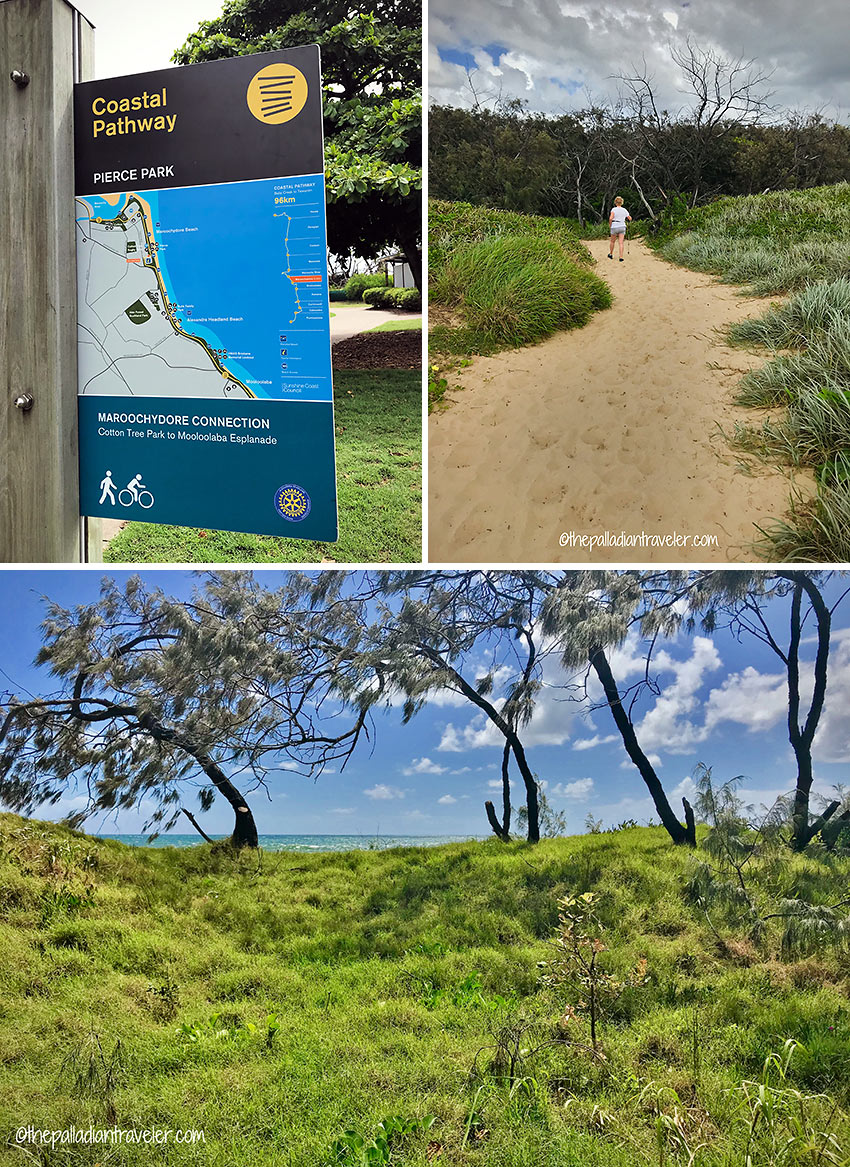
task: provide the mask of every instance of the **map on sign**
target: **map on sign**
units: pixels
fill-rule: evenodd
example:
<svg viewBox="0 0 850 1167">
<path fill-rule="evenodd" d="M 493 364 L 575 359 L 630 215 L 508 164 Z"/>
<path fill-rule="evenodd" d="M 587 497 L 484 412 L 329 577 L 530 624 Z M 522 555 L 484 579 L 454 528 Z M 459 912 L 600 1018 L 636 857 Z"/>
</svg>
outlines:
<svg viewBox="0 0 850 1167">
<path fill-rule="evenodd" d="M 80 395 L 331 401 L 332 389 L 327 327 L 326 246 L 322 176 L 309 176 L 77 197 L 75 202 L 78 278 L 79 380 Z"/>
</svg>

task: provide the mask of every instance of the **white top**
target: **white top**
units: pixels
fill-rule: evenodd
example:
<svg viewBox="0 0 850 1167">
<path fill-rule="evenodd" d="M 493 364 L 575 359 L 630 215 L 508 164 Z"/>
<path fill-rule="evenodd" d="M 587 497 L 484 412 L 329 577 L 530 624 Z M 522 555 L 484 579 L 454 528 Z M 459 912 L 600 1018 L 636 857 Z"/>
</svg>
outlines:
<svg viewBox="0 0 850 1167">
<path fill-rule="evenodd" d="M 625 226 L 626 220 L 630 217 L 625 207 L 616 206 L 612 209 L 610 222 L 614 225 L 621 225 Z"/>
</svg>

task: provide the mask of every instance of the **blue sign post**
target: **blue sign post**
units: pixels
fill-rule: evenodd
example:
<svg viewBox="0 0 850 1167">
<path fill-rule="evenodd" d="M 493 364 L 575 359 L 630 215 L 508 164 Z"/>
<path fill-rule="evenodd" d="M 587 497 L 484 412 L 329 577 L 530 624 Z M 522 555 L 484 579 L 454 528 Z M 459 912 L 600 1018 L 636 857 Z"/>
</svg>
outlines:
<svg viewBox="0 0 850 1167">
<path fill-rule="evenodd" d="M 88 515 L 333 541 L 338 538 L 327 274 L 320 69 L 316 45 L 77 85 L 75 91 L 76 198 L 81 512 Z"/>
</svg>

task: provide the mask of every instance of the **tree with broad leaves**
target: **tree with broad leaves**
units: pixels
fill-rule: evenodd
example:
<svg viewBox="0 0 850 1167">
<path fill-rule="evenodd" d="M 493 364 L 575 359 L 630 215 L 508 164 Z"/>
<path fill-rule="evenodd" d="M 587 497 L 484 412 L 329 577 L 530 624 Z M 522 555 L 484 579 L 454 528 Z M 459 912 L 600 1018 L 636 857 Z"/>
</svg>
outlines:
<svg viewBox="0 0 850 1167">
<path fill-rule="evenodd" d="M 245 573 L 210 576 L 188 601 L 175 599 L 131 576 L 124 586 L 105 579 L 99 601 L 69 610 L 50 603 L 37 660 L 59 680 L 59 691 L 28 699 L 5 697 L 0 728 L 0 799 L 10 808 L 27 814 L 79 791 L 86 798 L 83 807 L 69 816 L 70 825 L 80 826 L 94 814 L 155 804 L 144 829 L 156 832 L 172 828 L 182 812 L 204 834 L 183 802 L 185 788 L 195 785 L 201 810 L 208 810 L 219 796 L 234 810 L 233 845 L 255 847 L 259 841 L 255 819 L 242 791 L 266 788 L 268 775 L 282 764 L 314 776 L 331 760 L 348 758 L 367 729 L 368 709 L 383 689 L 376 671 L 364 700 L 334 701 L 334 694 L 346 687 L 349 662 L 346 648 L 324 636 L 325 613 L 314 608 L 321 587 L 308 577 L 290 572 L 279 589 L 266 589 Z"/>
<path fill-rule="evenodd" d="M 374 258 L 393 246 L 402 250 L 421 289 L 421 4 L 416 0 L 328 0 L 227 0 L 222 15 L 202 23 L 172 59 L 180 65 L 315 43 L 321 46 L 329 248 L 332 253 Z"/>
</svg>

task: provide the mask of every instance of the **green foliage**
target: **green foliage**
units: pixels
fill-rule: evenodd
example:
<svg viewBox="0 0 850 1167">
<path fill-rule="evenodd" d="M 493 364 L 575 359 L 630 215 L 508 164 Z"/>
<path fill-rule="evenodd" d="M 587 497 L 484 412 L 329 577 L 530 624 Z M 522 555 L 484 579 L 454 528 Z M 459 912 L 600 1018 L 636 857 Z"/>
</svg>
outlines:
<svg viewBox="0 0 850 1167">
<path fill-rule="evenodd" d="M 415 562 L 421 558 L 421 377 L 415 370 L 379 370 L 372 372 L 336 371 L 334 377 L 340 529 L 339 541 L 333 544 L 257 535 L 131 523 L 112 540 L 103 556 L 107 562 L 200 563 L 315 563 L 326 559 L 342 563 L 373 562 Z"/>
<path fill-rule="evenodd" d="M 437 327 L 430 336 L 432 352 L 488 352 L 535 343 L 559 330 L 584 326 L 594 311 L 610 306 L 611 294 L 605 282 L 588 270 L 589 254 L 570 229 L 561 222 L 456 204 L 431 204 L 430 302 L 456 311 L 466 322 L 462 328 Z"/>
<path fill-rule="evenodd" d="M 847 952 L 830 944 L 803 956 L 782 953 L 780 925 L 761 951 L 714 907 L 711 915 L 724 943 L 683 891 L 690 860 L 658 827 L 525 843 L 474 842 L 367 852 L 251 855 L 211 848 L 136 848 L 2 815 L 0 857 L 0 904 L 0 1122 L 11 1132 L 25 1121 L 46 1129 L 103 1124 L 111 1105 L 116 1124 L 204 1129 L 206 1143 L 183 1151 L 122 1148 L 120 1167 L 220 1167 L 233 1161 L 276 1167 L 332 1167 L 335 1142 L 347 1167 L 362 1166 L 388 1115 L 422 1124 L 387 1137 L 391 1165 L 421 1167 L 430 1161 L 477 1167 L 526 1167 L 530 1164 L 625 1167 L 646 1163 L 697 1167 L 768 1166 L 819 1162 L 799 1135 L 817 1139 L 843 1164 L 850 1139 L 850 1022 L 846 998 Z M 605 950 L 598 958 L 605 973 L 625 983 L 645 957 L 649 982 L 605 1002 L 598 1057 L 587 1048 L 587 990 L 541 986 L 537 962 L 552 960 L 558 900 L 591 892 Z M 813 903 L 840 900 L 850 880 L 850 858 L 816 849 L 805 855 L 755 856 L 747 883 L 768 886 L 780 869 L 784 888 Z M 51 854 L 74 876 L 91 875 L 93 905 L 68 922 L 90 930 L 87 952 L 54 945 L 40 923 L 41 894 L 52 882 Z M 151 1013 L 148 985 L 164 983 L 165 971 L 180 987 L 177 1017 L 165 1026 Z M 764 1079 L 769 1089 L 799 1092 L 766 1102 L 775 1118 L 752 1120 Z M 771 1054 L 797 1042 L 782 1078 Z M 89 1074 L 92 1032 L 103 1050 Z M 562 1028 L 563 1004 L 573 1004 L 579 1015 Z M 198 1041 L 177 1033 L 184 1023 L 200 1030 Z M 429 1005 L 423 987 L 429 981 L 441 995 Z M 364 1141 L 348 1147 L 345 1131 Z"/>
<path fill-rule="evenodd" d="M 833 279 L 850 274 L 850 184 L 844 183 L 801 191 L 784 190 L 758 195 L 724 198 L 676 217 L 672 237 L 667 233 L 656 237 L 664 257 L 684 266 L 718 275 L 724 282 L 748 285 L 747 292 L 761 296 L 800 289 L 816 280 Z"/>
<path fill-rule="evenodd" d="M 620 193 L 632 211 L 644 210 L 638 187 L 654 206 L 657 221 L 644 224 L 669 235 L 692 204 L 711 202 L 719 196 L 749 194 L 756 191 L 809 188 L 845 179 L 850 169 L 850 129 L 820 115 L 774 114 L 771 125 L 735 124 L 717 105 L 725 79 L 734 85 L 742 76 L 730 77 L 728 65 L 714 58 L 709 76 L 676 117 L 660 109 L 657 117 L 640 116 L 634 104 L 597 103 L 592 107 L 553 117 L 530 112 L 521 101 L 497 101 L 492 109 L 483 101 L 471 110 L 432 105 L 429 111 L 430 188 L 432 196 L 515 211 L 573 217 L 582 214 L 588 234 L 607 227 L 607 217 L 613 198 Z"/>
<path fill-rule="evenodd" d="M 728 330 L 731 344 L 767 349 L 771 358 L 742 377 L 735 402 L 742 407 L 774 410 L 762 425 L 737 424 L 733 440 L 744 452 L 770 462 L 813 469 L 818 490 L 813 498 L 792 497 L 789 517 L 765 524 L 758 547 L 768 560 L 844 562 L 850 550 L 847 521 L 850 510 L 850 478 L 847 473 L 850 440 L 850 183 L 832 186 L 723 200 L 689 213 L 661 249 L 667 259 L 718 275 L 726 282 L 747 284 L 747 291 L 760 296 L 788 290 L 790 297 L 758 318 L 741 321 Z"/>
<path fill-rule="evenodd" d="M 608 948 L 603 939 L 604 927 L 600 918 L 598 894 L 589 891 L 576 895 L 563 896 L 558 902 L 558 928 L 554 941 L 558 955 L 543 963 L 542 983 L 559 994 L 564 990 L 573 998 L 565 1005 L 560 1024 L 565 1028 L 579 1013 L 586 1012 L 590 1023 L 591 1046 L 595 1053 L 598 1049 L 598 1026 L 604 1013 L 628 987 L 644 986 L 648 981 L 646 958 L 641 957 L 627 979 L 619 980 L 603 966 L 602 957 Z"/>
<path fill-rule="evenodd" d="M 359 301 L 363 299 L 363 295 L 366 289 L 371 288 L 382 287 L 388 282 L 386 276 L 381 273 L 356 273 L 347 280 L 344 288 L 345 298 L 350 301 Z M 388 284 L 392 284 L 391 278 Z"/>
<path fill-rule="evenodd" d="M 554 810 L 544 790 L 538 786 L 538 804 L 539 828 L 541 837 L 553 838 L 565 835 L 567 831 L 567 820 L 565 812 Z M 521 806 L 517 813 L 517 824 L 521 834 L 526 831 L 528 823 L 528 811 L 527 806 Z"/>
<path fill-rule="evenodd" d="M 696 775 L 698 791 L 694 810 L 709 826 L 700 841 L 700 848 L 709 855 L 709 861 L 694 860 L 685 888 L 686 895 L 706 914 L 707 921 L 714 928 L 710 912 L 717 910 L 725 923 L 765 952 L 778 949 L 785 959 L 804 957 L 831 949 L 850 950 L 850 916 L 845 899 L 833 904 L 816 901 L 812 893 L 817 890 L 804 879 L 790 877 L 785 860 L 787 853 L 786 834 L 790 834 L 790 805 L 783 798 L 755 824 L 748 822 L 748 812 L 737 793 L 740 775 L 715 788 L 710 768 L 699 766 Z"/>
<path fill-rule="evenodd" d="M 330 1163 L 334 1167 L 338 1164 L 342 1167 L 355 1167 L 390 1164 L 394 1145 L 415 1135 L 429 1131 L 435 1122 L 433 1114 L 420 1119 L 405 1119 L 399 1116 L 393 1116 L 385 1118 L 379 1122 L 374 1136 L 370 1142 L 355 1130 L 346 1131 L 333 1145 Z"/>
<path fill-rule="evenodd" d="M 363 301 L 371 306 L 389 309 L 397 309 L 412 312 L 422 312 L 422 300 L 420 292 L 415 288 L 374 287 L 363 292 Z"/>
<path fill-rule="evenodd" d="M 759 1079 L 743 1081 L 737 1091 L 741 1101 L 741 1107 L 750 1122 L 745 1161 L 748 1167 L 795 1166 L 802 1163 L 842 1165 L 846 1162 L 836 1131 L 836 1110 L 830 1109 L 828 1098 L 822 1094 L 810 1094 L 791 1085 L 790 1072 L 792 1059 L 801 1052 L 805 1055 L 806 1050 L 802 1043 L 789 1038 L 785 1042 L 781 1053 L 773 1051 L 766 1058 Z"/>
<path fill-rule="evenodd" d="M 421 231 L 421 7 L 405 0 L 334 0 L 329 5 L 312 0 L 276 0 L 272 3 L 249 0 L 229 0 L 222 15 L 202 23 L 173 58 L 179 65 L 314 43 L 321 46 L 329 248 L 333 253 L 375 257 L 392 244 L 401 247 L 418 270 L 418 242 Z"/>
</svg>

